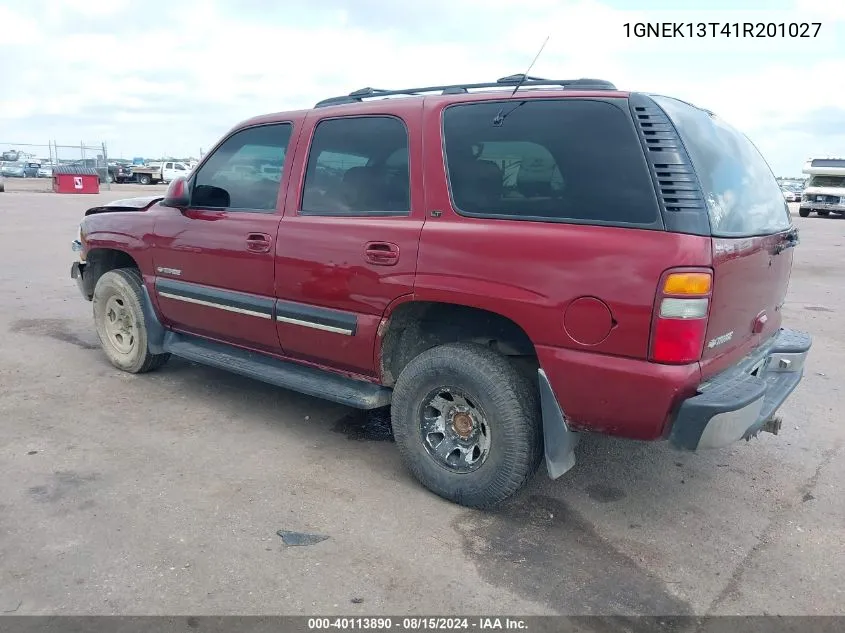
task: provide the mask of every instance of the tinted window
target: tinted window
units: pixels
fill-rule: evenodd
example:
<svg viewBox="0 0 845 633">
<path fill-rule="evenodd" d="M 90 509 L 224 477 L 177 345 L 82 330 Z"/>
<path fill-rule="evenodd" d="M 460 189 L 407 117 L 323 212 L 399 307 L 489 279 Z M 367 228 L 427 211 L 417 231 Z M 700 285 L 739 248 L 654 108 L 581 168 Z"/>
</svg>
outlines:
<svg viewBox="0 0 845 633">
<path fill-rule="evenodd" d="M 302 213 L 331 215 L 406 214 L 410 211 L 408 151 L 408 135 L 404 124 L 398 119 L 390 117 L 351 117 L 321 121 L 317 126 L 310 149 L 302 202 Z"/>
<path fill-rule="evenodd" d="M 641 145 L 628 114 L 610 103 L 579 99 L 500 102 L 460 105 L 447 108 L 444 114 L 444 132 L 447 164 L 454 207 L 459 213 L 512 219 L 650 225 L 658 220 L 657 202 Z M 504 116 L 501 124 L 493 123 Z"/>
<path fill-rule="evenodd" d="M 788 229 L 791 223 L 788 209 L 774 175 L 761 154 L 747 137 L 714 115 L 678 100 L 664 97 L 653 97 L 674 123 L 689 154 L 705 196 L 713 235 L 725 237 L 740 237 L 770 234 Z"/>
<path fill-rule="evenodd" d="M 228 138 L 209 158 L 198 171 L 194 180 L 191 206 L 207 208 L 226 208 L 237 210 L 275 211 L 277 205 L 280 177 L 291 132 L 291 124 L 276 124 L 245 129 Z"/>
</svg>

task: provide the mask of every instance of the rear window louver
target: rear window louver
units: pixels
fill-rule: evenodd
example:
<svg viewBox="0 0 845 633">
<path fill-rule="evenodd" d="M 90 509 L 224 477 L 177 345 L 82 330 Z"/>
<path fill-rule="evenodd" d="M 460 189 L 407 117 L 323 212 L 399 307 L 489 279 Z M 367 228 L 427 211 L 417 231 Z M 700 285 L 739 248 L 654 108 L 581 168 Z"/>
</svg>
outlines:
<svg viewBox="0 0 845 633">
<path fill-rule="evenodd" d="M 646 151 L 646 156 L 656 187 L 667 230 L 697 234 L 709 234 L 709 220 L 704 199 L 689 157 L 671 121 L 661 108 L 644 95 L 631 94 L 630 101 L 632 114 Z"/>
</svg>

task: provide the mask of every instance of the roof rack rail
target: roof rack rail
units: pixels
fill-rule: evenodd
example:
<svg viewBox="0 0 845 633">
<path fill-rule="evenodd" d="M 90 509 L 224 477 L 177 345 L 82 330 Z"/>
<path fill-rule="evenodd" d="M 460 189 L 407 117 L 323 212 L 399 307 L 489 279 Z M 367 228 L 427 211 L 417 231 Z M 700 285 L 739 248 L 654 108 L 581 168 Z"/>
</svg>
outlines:
<svg viewBox="0 0 845 633">
<path fill-rule="evenodd" d="M 366 99 L 394 96 L 409 96 L 433 93 L 447 94 L 464 94 L 473 89 L 495 88 L 505 86 L 536 87 L 540 86 L 561 87 L 565 89 L 596 90 L 616 90 L 616 85 L 606 80 L 587 78 L 553 80 L 528 76 L 521 74 L 516 74 L 501 78 L 494 82 L 433 86 L 395 90 L 385 90 L 368 87 L 353 91 L 347 95 L 329 98 L 319 101 L 314 108 L 353 103 L 359 103 Z"/>
</svg>

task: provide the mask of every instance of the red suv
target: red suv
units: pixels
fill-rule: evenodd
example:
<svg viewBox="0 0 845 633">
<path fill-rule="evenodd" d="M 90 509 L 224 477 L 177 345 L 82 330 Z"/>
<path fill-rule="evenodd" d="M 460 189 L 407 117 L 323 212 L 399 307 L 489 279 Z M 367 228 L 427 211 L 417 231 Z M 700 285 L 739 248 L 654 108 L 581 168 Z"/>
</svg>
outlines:
<svg viewBox="0 0 845 633">
<path fill-rule="evenodd" d="M 642 440 L 667 439 L 680 450 L 718 447 L 780 427 L 777 409 L 801 380 L 811 338 L 780 326 L 797 234 L 775 177 L 750 140 L 710 112 L 672 98 L 619 90 L 601 80 L 543 80 L 514 75 L 492 83 L 386 91 L 366 89 L 320 102 L 314 109 L 260 116 L 232 128 L 187 179 L 174 180 L 165 196 L 121 200 L 88 210 L 81 226 L 72 273 L 92 308 L 103 350 L 116 367 L 137 374 L 162 365 L 171 354 L 361 409 L 391 406 L 392 431 L 412 474 L 435 493 L 464 505 L 489 508 L 517 492 L 544 460 L 553 479 L 572 468 L 579 432 L 589 431 Z"/>
</svg>

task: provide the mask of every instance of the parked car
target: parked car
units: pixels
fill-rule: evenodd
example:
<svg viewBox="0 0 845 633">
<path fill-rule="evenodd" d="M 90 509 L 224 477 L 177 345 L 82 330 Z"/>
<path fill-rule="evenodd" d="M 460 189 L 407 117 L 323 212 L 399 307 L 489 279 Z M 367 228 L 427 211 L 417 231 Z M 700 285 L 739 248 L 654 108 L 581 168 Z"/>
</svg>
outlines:
<svg viewBox="0 0 845 633">
<path fill-rule="evenodd" d="M 781 188 L 784 199 L 788 202 L 800 202 L 801 200 L 802 189 L 796 185 L 786 185 Z"/>
<path fill-rule="evenodd" d="M 53 167 L 50 165 L 44 165 L 42 164 L 37 171 L 37 177 L 42 178 L 52 178 L 53 172 Z"/>
<path fill-rule="evenodd" d="M 36 177 L 40 166 L 38 163 L 20 162 L 15 162 L 13 163 L 6 163 L 2 168 L 2 175 L 9 177 L 23 178 Z"/>
<path fill-rule="evenodd" d="M 129 182 L 133 179 L 133 175 L 131 167 L 128 163 L 119 163 L 114 163 L 108 165 L 108 176 L 109 182 L 124 183 Z"/>
<path fill-rule="evenodd" d="M 745 136 L 712 113 L 672 98 L 623 91 L 602 80 L 544 80 L 515 76 L 489 83 L 382 92 L 367 89 L 323 101 L 311 110 L 260 116 L 233 127 L 187 179 L 176 177 L 165 194 L 118 201 L 89 209 L 80 225 L 71 272 L 85 298 L 93 302 L 93 319 L 104 353 L 114 366 L 131 374 L 152 371 L 175 355 L 361 409 L 390 408 L 394 437 L 405 464 L 424 486 L 447 499 L 472 507 L 494 507 L 522 488 L 543 461 L 554 479 L 571 469 L 581 431 L 642 440 L 667 440 L 683 451 L 722 447 L 782 428 L 777 410 L 801 380 L 811 338 L 780 326 L 798 233 L 768 164 Z M 281 182 L 253 165 L 283 160 Z"/>
</svg>

